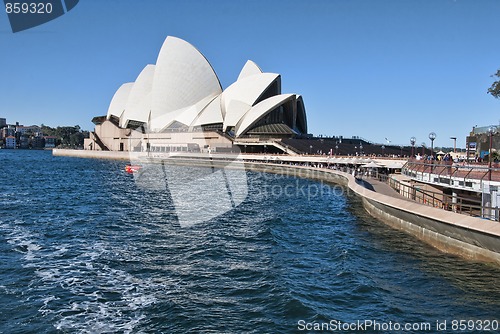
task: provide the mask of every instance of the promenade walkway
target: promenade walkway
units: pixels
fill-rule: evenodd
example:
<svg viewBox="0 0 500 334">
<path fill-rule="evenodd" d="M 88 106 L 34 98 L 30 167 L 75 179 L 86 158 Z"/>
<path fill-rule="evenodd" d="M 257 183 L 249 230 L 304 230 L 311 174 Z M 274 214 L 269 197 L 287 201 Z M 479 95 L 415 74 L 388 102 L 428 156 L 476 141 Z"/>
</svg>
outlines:
<svg viewBox="0 0 500 334">
<path fill-rule="evenodd" d="M 400 194 L 386 183 L 378 180 L 369 178 L 370 179 L 361 179 L 360 181 L 360 185 L 364 186 L 366 189 L 371 190 L 378 193 L 396 198 L 401 199 L 408 201 L 412 201 L 411 200 L 405 197 Z"/>
</svg>

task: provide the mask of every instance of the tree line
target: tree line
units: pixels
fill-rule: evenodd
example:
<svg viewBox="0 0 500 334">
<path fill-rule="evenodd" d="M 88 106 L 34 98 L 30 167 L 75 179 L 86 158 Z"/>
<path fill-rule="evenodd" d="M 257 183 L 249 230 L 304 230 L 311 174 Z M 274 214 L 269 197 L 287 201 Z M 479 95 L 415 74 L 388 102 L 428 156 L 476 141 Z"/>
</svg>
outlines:
<svg viewBox="0 0 500 334">
<path fill-rule="evenodd" d="M 44 135 L 56 137 L 56 146 L 64 148 L 82 148 L 84 143 L 84 139 L 89 137 L 89 131 L 82 130 L 79 125 L 71 126 L 59 126 L 55 128 L 50 127 L 42 124 L 41 129 Z"/>
</svg>

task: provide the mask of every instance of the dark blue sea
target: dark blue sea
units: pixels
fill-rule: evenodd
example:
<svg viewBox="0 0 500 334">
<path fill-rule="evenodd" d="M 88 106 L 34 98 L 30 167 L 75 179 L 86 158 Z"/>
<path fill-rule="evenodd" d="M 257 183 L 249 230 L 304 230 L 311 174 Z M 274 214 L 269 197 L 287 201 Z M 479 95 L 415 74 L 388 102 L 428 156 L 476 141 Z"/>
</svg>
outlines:
<svg viewBox="0 0 500 334">
<path fill-rule="evenodd" d="M 321 332 L 422 332 L 426 323 L 430 324 L 429 333 L 437 333 L 439 323 L 443 333 L 456 333 L 452 327 L 461 325 L 465 332 L 479 332 L 478 325 L 489 325 L 492 333 L 500 320 L 500 267 L 472 262 L 442 253 L 410 236 L 390 228 L 365 213 L 359 199 L 341 187 L 292 177 L 246 172 L 248 189 L 240 204 L 207 221 L 187 226 L 180 223 L 169 189 L 143 189 L 133 176 L 124 172 L 125 162 L 59 157 L 53 157 L 49 151 L 0 150 L 1 172 L 0 203 L 0 333 L 290 333 Z M 199 205 L 190 203 L 192 210 L 208 206 L 200 201 Z M 203 190 L 192 187 L 191 191 L 197 195 Z M 168 167 L 185 171 L 192 167 Z"/>
</svg>

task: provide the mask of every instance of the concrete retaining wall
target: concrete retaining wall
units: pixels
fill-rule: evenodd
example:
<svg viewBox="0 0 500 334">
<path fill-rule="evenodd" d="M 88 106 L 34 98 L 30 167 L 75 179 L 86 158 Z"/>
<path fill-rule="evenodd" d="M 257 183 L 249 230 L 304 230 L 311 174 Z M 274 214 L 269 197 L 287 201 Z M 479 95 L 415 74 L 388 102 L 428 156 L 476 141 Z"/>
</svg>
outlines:
<svg viewBox="0 0 500 334">
<path fill-rule="evenodd" d="M 53 156 L 62 156 L 84 158 L 104 159 L 117 160 L 130 160 L 130 152 L 110 151 L 102 151 L 82 150 L 60 149 L 52 149 Z"/>
<path fill-rule="evenodd" d="M 361 186 L 352 175 L 338 171 L 333 170 L 282 164 L 271 164 L 256 162 L 241 162 L 241 168 L 254 171 L 261 172 L 292 175 L 298 177 L 324 181 L 342 185 L 346 185 L 360 197 L 366 210 L 373 216 L 390 226 L 404 231 L 445 252 L 455 254 L 470 259 L 500 264 L 500 223 L 459 214 L 374 192 Z M 128 152 L 72 151 L 68 150 L 54 150 L 54 155 L 93 158 L 119 159 L 126 160 L 130 158 Z M 221 168 L 227 166 L 227 161 L 183 158 L 165 159 L 165 163 L 170 164 Z M 94 156 L 91 152 L 99 152 L 98 156 Z"/>
</svg>

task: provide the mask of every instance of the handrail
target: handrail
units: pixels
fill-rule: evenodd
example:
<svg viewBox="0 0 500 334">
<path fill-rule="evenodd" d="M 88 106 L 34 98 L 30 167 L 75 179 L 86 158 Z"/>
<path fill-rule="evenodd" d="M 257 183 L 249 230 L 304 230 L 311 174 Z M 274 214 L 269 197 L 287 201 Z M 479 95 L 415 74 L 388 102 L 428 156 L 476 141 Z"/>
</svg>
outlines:
<svg viewBox="0 0 500 334">
<path fill-rule="evenodd" d="M 493 220 L 500 221 L 500 207 L 483 206 L 480 200 L 475 200 L 471 198 L 450 195 L 429 190 L 420 189 L 409 184 L 404 184 L 398 180 L 391 178 L 388 185 L 403 196 L 412 200 L 430 206 L 441 208 L 445 210 Z"/>
<path fill-rule="evenodd" d="M 462 178 L 463 176 L 464 184 L 467 178 L 482 182 L 491 171 L 491 181 L 500 181 L 500 168 L 496 162 L 490 169 L 488 166 L 475 164 L 471 165 L 459 165 L 455 163 L 441 161 L 421 162 L 418 160 L 411 159 L 402 167 L 402 172 L 407 175 L 410 172 L 420 172 L 423 181 L 424 173 L 435 174 L 439 177 L 446 170 L 450 168 L 457 168 L 450 177 L 457 177 Z"/>
</svg>

